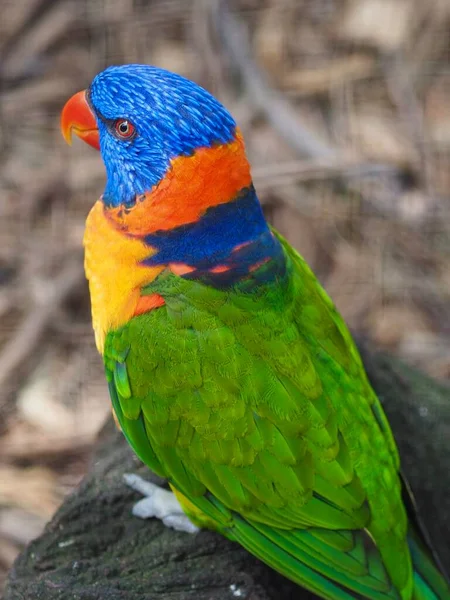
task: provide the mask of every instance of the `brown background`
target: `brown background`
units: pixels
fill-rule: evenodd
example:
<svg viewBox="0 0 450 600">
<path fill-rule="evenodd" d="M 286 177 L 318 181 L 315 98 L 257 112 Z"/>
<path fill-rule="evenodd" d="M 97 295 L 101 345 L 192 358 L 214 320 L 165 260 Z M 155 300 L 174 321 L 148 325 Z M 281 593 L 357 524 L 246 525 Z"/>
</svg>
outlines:
<svg viewBox="0 0 450 600">
<path fill-rule="evenodd" d="M 354 332 L 443 381 L 450 376 L 449 319 L 450 72 L 449 67 L 450 4 L 445 0 L 246 0 L 232 2 L 171 0 L 0 0 L 0 581 L 20 548 L 36 534 L 84 473 L 94 437 L 109 410 L 109 401 L 91 331 L 87 290 L 81 270 L 81 243 L 85 216 L 105 184 L 100 155 L 78 142 L 70 150 L 60 136 L 58 123 L 60 108 L 71 94 L 86 87 L 94 75 L 108 65 L 130 62 L 152 63 L 188 76 L 212 91 L 230 109 L 243 130 L 259 196 L 272 223 L 281 230 L 309 261 Z"/>
</svg>

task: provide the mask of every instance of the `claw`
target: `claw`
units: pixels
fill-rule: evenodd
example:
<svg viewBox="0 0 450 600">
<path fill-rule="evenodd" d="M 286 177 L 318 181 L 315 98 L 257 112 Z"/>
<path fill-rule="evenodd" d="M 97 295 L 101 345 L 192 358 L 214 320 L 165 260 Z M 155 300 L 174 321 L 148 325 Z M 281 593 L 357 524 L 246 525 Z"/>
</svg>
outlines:
<svg viewBox="0 0 450 600">
<path fill-rule="evenodd" d="M 134 505 L 132 509 L 132 515 L 145 519 L 154 517 L 159 519 L 163 522 L 165 526 L 170 527 L 178 531 L 183 531 L 189 533 L 195 533 L 199 531 L 198 527 L 194 525 L 184 513 L 177 499 L 173 493 L 160 487 L 153 483 L 145 480 L 135 474 L 125 474 L 123 477 L 126 484 L 133 489 L 145 496 Z"/>
</svg>

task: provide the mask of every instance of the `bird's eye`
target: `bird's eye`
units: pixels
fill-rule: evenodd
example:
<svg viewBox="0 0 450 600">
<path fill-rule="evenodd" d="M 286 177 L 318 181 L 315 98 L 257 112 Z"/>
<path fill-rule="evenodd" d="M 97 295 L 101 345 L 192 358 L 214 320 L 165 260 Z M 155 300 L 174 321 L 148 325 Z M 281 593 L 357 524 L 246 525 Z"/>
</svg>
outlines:
<svg viewBox="0 0 450 600">
<path fill-rule="evenodd" d="M 114 130 L 117 136 L 121 139 L 129 139 L 133 136 L 135 132 L 135 128 L 133 124 L 129 120 L 125 119 L 120 119 L 115 122 L 114 126 Z"/>
</svg>

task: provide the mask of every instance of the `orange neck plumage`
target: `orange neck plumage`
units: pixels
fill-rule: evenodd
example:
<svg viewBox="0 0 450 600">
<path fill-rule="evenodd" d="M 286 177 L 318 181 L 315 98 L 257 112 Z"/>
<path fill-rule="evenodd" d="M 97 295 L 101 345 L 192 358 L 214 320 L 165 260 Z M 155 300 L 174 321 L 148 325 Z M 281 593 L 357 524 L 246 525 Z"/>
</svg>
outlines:
<svg viewBox="0 0 450 600">
<path fill-rule="evenodd" d="M 237 130 L 235 139 L 230 143 L 208 148 L 200 148 L 192 156 L 175 158 L 165 177 L 148 193 L 136 199 L 136 203 L 131 207 L 120 206 L 115 208 L 107 207 L 99 200 L 92 209 L 87 220 L 84 240 L 85 250 L 85 271 L 89 281 L 92 309 L 93 323 L 98 351 L 103 352 L 105 338 L 108 332 L 125 324 L 135 315 L 144 311 L 140 293 L 142 288 L 155 279 L 167 265 L 157 266 L 146 266 L 142 261 L 156 254 L 156 249 L 145 243 L 145 236 L 158 231 L 166 231 L 199 220 L 208 208 L 229 202 L 244 188 L 251 184 L 250 170 L 241 135 Z M 149 305 L 162 305 L 152 299 Z"/>
<path fill-rule="evenodd" d="M 166 231 L 176 227 L 197 221 L 208 208 L 230 202 L 242 188 L 248 187 L 251 183 L 250 169 L 245 153 L 244 141 L 238 128 L 235 140 L 227 144 L 218 145 L 210 148 L 200 148 L 192 156 L 175 158 L 171 162 L 171 166 L 165 177 L 147 193 L 136 198 L 136 203 L 130 208 L 122 206 L 106 208 L 105 213 L 117 229 L 135 236 L 143 236 L 159 231 Z"/>
</svg>

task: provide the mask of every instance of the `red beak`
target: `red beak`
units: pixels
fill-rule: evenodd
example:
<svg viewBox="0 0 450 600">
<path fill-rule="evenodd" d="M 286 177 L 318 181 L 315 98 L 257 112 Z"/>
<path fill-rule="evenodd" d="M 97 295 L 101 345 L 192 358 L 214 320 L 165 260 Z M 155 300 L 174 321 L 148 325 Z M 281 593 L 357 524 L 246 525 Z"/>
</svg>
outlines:
<svg viewBox="0 0 450 600">
<path fill-rule="evenodd" d="M 98 150 L 100 149 L 99 138 L 99 133 L 96 118 L 92 110 L 87 101 L 86 94 L 86 89 L 77 93 L 68 100 L 63 109 L 61 115 L 61 129 L 63 136 L 70 146 L 72 142 L 72 134 L 74 133 L 80 138 L 87 143 Z"/>
</svg>

